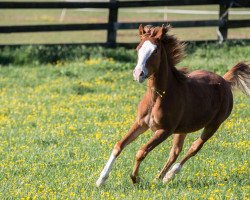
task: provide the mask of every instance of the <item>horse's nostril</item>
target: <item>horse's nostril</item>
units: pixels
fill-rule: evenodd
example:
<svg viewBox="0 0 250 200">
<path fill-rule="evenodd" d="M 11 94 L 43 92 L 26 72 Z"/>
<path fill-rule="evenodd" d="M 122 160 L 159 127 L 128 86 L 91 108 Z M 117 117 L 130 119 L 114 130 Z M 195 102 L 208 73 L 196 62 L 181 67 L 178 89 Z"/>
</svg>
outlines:
<svg viewBox="0 0 250 200">
<path fill-rule="evenodd" d="M 141 70 L 140 77 L 144 76 L 144 72 L 142 71 Z"/>
</svg>

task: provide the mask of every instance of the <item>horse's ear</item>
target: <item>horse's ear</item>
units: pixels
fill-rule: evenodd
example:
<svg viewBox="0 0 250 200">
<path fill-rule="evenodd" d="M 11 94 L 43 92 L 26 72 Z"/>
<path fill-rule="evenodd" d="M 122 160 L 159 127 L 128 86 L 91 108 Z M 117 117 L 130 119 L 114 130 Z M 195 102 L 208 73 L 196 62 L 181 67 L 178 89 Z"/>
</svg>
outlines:
<svg viewBox="0 0 250 200">
<path fill-rule="evenodd" d="M 161 29 L 160 27 L 154 37 L 158 39 L 162 39 L 165 35 L 168 29 L 167 27 L 162 26 Z"/>
<path fill-rule="evenodd" d="M 154 37 L 157 35 L 157 34 L 159 30 L 159 28 L 157 27 L 155 28 L 151 31 L 151 35 L 149 36 Z"/>
<path fill-rule="evenodd" d="M 144 28 L 142 24 L 141 23 L 138 29 L 139 31 L 139 36 L 141 36 L 145 33 Z"/>
</svg>

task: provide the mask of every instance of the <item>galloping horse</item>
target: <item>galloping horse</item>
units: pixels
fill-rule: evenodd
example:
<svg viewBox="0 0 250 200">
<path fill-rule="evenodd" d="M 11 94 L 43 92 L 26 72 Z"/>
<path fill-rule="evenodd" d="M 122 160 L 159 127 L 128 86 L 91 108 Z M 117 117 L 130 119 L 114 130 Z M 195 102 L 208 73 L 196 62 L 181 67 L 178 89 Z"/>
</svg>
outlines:
<svg viewBox="0 0 250 200">
<path fill-rule="evenodd" d="M 131 177 L 134 184 L 139 181 L 138 173 L 140 164 L 150 151 L 173 134 L 173 145 L 168 158 L 167 162 L 158 176 L 164 183 L 170 181 L 179 172 L 186 161 L 197 153 L 208 139 L 214 134 L 222 123 L 227 119 L 231 112 L 233 107 L 233 101 L 232 88 L 237 87 L 250 96 L 250 68 L 247 64 L 240 62 L 231 69 L 222 77 L 214 73 L 203 70 L 198 70 L 188 74 L 183 70 L 179 70 L 174 66 L 182 59 L 184 50 L 184 45 L 174 36 L 167 34 L 170 26 L 155 27 L 148 25 L 144 27 L 140 24 L 139 33 L 141 40 L 137 48 L 138 56 L 137 64 L 133 72 L 134 79 L 140 83 L 148 79 L 146 92 L 138 106 L 138 112 L 137 119 L 134 124 L 124 137 L 115 144 L 113 151 L 99 178 L 96 183 L 97 186 L 102 185 L 108 177 L 112 166 L 115 160 L 124 148 L 133 141 L 141 134 L 150 128 L 154 133 L 151 139 L 144 145 L 140 149 L 136 155 L 134 168 Z M 176 160 L 182 149 L 185 138 L 188 133 L 196 131 L 203 128 L 204 129 L 201 135 L 192 145 L 183 159 L 169 170 L 172 165 Z"/>
</svg>

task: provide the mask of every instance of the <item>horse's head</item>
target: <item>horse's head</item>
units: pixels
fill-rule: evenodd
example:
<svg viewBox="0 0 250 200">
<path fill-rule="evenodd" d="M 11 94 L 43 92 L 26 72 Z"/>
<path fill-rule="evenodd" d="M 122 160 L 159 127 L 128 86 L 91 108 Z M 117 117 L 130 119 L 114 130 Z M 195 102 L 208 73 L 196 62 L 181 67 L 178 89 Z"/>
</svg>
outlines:
<svg viewBox="0 0 250 200">
<path fill-rule="evenodd" d="M 141 25 L 139 27 L 139 33 L 141 40 L 139 44 L 136 49 L 137 51 L 138 57 L 137 64 L 133 72 L 134 79 L 140 83 L 141 83 L 146 80 L 145 79 L 149 77 L 153 74 L 159 69 L 161 57 L 162 45 L 161 41 L 164 37 L 168 29 L 168 27 L 156 27 L 150 26 L 148 25 L 144 27 Z"/>
</svg>

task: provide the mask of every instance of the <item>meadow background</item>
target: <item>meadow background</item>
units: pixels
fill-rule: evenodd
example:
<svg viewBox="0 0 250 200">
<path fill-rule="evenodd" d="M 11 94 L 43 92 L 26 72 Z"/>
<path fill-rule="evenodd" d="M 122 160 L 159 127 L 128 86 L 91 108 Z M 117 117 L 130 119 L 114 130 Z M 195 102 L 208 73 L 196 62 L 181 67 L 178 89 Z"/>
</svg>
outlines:
<svg viewBox="0 0 250 200">
<path fill-rule="evenodd" d="M 118 159 L 105 186 L 97 189 L 95 183 L 111 152 L 115 143 L 124 135 L 135 119 L 137 103 L 145 92 L 145 87 L 133 81 L 132 73 L 136 60 L 136 53 L 134 49 L 105 49 L 100 47 L 70 46 L 26 46 L 18 48 L 8 47 L 1 49 L 0 54 L 0 193 L 0 199 L 233 199 L 246 200 L 250 198 L 249 162 L 250 144 L 250 109 L 249 98 L 239 92 L 234 93 L 234 108 L 230 117 L 207 143 L 197 156 L 189 160 L 175 180 L 165 185 L 160 182 L 153 183 L 153 180 L 166 162 L 172 142 L 171 137 L 150 153 L 141 165 L 141 173 L 142 182 L 134 187 L 131 182 L 129 176 L 132 171 L 136 151 L 150 138 L 153 133 L 148 131 L 125 149 Z M 222 75 L 239 61 L 250 61 L 250 48 L 249 43 L 228 42 L 221 45 L 215 44 L 196 46 L 188 46 L 186 57 L 178 66 L 188 66 L 189 70 L 204 69 L 212 71 Z M 185 142 L 183 151 L 179 158 L 183 156 L 200 133 L 190 133 Z"/>
</svg>

